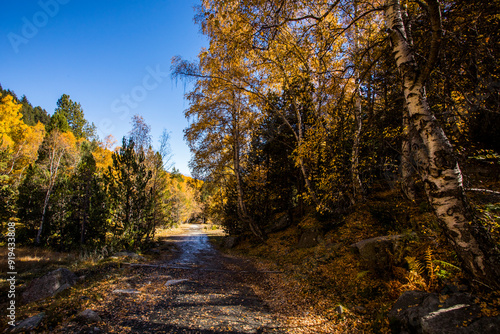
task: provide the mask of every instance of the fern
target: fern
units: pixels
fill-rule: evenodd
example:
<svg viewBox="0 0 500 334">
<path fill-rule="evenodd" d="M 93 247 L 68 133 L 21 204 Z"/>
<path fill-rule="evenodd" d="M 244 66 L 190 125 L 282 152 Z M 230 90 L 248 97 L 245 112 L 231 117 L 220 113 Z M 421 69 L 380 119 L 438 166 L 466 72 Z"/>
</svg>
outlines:
<svg viewBox="0 0 500 334">
<path fill-rule="evenodd" d="M 424 274 L 425 268 L 421 262 L 414 257 L 407 256 L 409 257 L 405 257 L 409 267 L 409 270 L 412 271 L 416 272 L 417 274 L 421 276 Z"/>
<path fill-rule="evenodd" d="M 436 279 L 436 271 L 439 271 L 439 266 L 434 267 L 432 256 L 432 248 L 428 247 L 425 253 L 425 258 L 426 268 L 428 272 L 429 278 L 429 287 L 431 287 Z"/>
<path fill-rule="evenodd" d="M 447 268 L 459 271 L 462 269 L 452 264 L 445 261 L 435 259 L 433 262 L 439 264 L 443 267 L 447 267 Z"/>
</svg>

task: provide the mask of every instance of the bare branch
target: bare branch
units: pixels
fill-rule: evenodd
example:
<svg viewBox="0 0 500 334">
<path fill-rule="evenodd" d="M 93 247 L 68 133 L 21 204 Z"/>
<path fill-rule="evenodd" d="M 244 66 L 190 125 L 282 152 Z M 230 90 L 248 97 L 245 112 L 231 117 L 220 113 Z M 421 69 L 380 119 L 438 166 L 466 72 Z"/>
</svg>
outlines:
<svg viewBox="0 0 500 334">
<path fill-rule="evenodd" d="M 426 81 L 433 69 L 438 59 L 439 55 L 442 37 L 442 27 L 440 6 L 438 0 L 425 0 L 428 6 L 427 6 L 430 19 L 432 33 L 429 54 L 428 59 L 423 70 L 421 71 L 417 80 L 416 81 L 417 83 L 422 84 Z"/>
</svg>

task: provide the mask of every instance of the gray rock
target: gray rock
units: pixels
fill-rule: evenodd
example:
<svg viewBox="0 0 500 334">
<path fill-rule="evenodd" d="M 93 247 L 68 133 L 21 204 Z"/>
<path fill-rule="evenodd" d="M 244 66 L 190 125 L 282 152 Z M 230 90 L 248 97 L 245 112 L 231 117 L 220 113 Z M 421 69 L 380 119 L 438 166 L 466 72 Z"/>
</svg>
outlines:
<svg viewBox="0 0 500 334">
<path fill-rule="evenodd" d="M 36 315 L 21 321 L 13 328 L 12 328 L 10 332 L 15 333 L 25 332 L 33 330 L 37 328 L 45 316 L 45 312 L 44 314 L 43 312 Z"/>
<path fill-rule="evenodd" d="M 498 334 L 500 330 L 500 316 L 495 316 L 497 317 L 484 317 L 474 322 L 467 327 L 468 332 L 466 333 L 483 334 Z"/>
<path fill-rule="evenodd" d="M 224 238 L 224 245 L 223 243 L 224 248 L 229 249 L 231 249 L 235 247 L 239 241 L 239 238 L 236 236 L 228 236 Z"/>
<path fill-rule="evenodd" d="M 498 333 L 498 329 L 500 325 L 500 317 L 482 317 L 480 306 L 476 303 L 474 297 L 464 293 L 457 293 L 445 296 L 418 291 L 407 291 L 401 295 L 392 308 L 388 315 L 391 329 L 393 333 L 451 334 L 453 333 L 466 334 L 489 334 Z"/>
<path fill-rule="evenodd" d="M 276 218 L 272 224 L 271 229 L 270 227 L 269 232 L 276 232 L 284 230 L 292 224 L 292 221 L 289 214 L 285 212 L 282 212 L 284 213 L 279 214 Z"/>
<path fill-rule="evenodd" d="M 298 248 L 310 248 L 315 246 L 318 245 L 319 241 L 320 233 L 318 230 L 314 229 L 309 229 L 311 230 L 305 230 L 301 235 L 299 241 L 297 245 Z"/>
<path fill-rule="evenodd" d="M 144 260 L 145 258 L 137 253 L 126 251 L 122 252 L 118 252 L 113 255 L 112 258 L 128 257 L 129 258 L 140 260 Z"/>
<path fill-rule="evenodd" d="M 391 264 L 392 254 L 396 254 L 401 245 L 400 241 L 403 237 L 403 235 L 391 235 L 389 236 L 383 236 L 362 240 L 350 246 L 354 253 L 359 254 L 359 255 L 363 262 L 368 268 L 378 271 L 387 269 Z"/>
<path fill-rule="evenodd" d="M 22 301 L 25 303 L 29 303 L 50 297 L 51 297 L 69 288 L 75 284 L 77 280 L 77 276 L 72 272 L 65 268 L 60 268 L 30 282 L 22 295 Z"/>
<path fill-rule="evenodd" d="M 136 290 L 132 289 L 116 289 L 111 292 L 118 294 L 140 294 L 140 292 Z"/>
<path fill-rule="evenodd" d="M 71 287 L 74 284 L 66 283 L 62 285 L 54 292 L 54 296 L 67 289 Z"/>
<path fill-rule="evenodd" d="M 99 322 L 102 320 L 98 314 L 94 311 L 90 309 L 86 309 L 78 314 L 76 318 L 79 322 L 88 324 L 93 323 Z"/>
<path fill-rule="evenodd" d="M 458 332 L 456 328 L 462 328 L 458 331 L 464 331 L 463 324 L 465 323 L 469 323 L 477 318 L 480 314 L 480 309 L 478 305 L 472 304 L 458 304 L 444 308 L 439 308 L 437 311 L 431 312 L 420 319 L 422 333 L 435 334 L 453 334 Z"/>
<path fill-rule="evenodd" d="M 188 279 L 171 279 L 173 280 L 169 280 L 163 285 L 167 286 L 170 286 L 180 284 L 180 283 L 188 281 Z"/>
</svg>

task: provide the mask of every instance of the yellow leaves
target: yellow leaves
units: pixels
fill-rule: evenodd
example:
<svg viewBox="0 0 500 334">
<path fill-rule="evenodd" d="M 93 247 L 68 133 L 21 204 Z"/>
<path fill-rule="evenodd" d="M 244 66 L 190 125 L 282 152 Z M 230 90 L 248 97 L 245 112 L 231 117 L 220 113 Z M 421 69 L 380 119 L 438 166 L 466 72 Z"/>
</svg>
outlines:
<svg viewBox="0 0 500 334">
<path fill-rule="evenodd" d="M 43 140 L 45 133 L 45 128 L 43 124 L 39 123 L 33 127 L 29 126 L 22 121 L 21 104 L 16 103 L 11 95 L 6 95 L 1 98 L 0 107 L 0 148 L 8 153 L 10 161 L 5 171 L 0 171 L 5 174 L 20 174 L 27 166 L 35 161 L 37 157 L 39 147 Z"/>
<path fill-rule="evenodd" d="M 38 149 L 42 142 L 45 134 L 45 127 L 42 123 L 38 122 L 34 127 L 29 127 L 25 133 L 25 139 L 24 143 L 25 143 L 23 151 L 25 156 L 29 159 L 29 163 L 36 161 Z"/>
<path fill-rule="evenodd" d="M 112 157 L 113 151 L 111 150 L 114 145 L 116 141 L 112 135 L 108 135 L 104 140 L 104 141 L 99 143 L 99 145 L 92 154 L 96 162 L 96 166 L 100 171 L 105 170 L 112 165 Z"/>
<path fill-rule="evenodd" d="M 11 154 L 14 149 L 15 142 L 20 140 L 24 132 L 29 127 L 21 120 L 22 116 L 20 112 L 21 104 L 16 103 L 11 95 L 6 95 L 1 99 L 0 110 L 0 147 L 4 150 L 8 150 Z"/>
<path fill-rule="evenodd" d="M 47 175 L 49 175 L 50 183 L 54 182 L 60 167 L 63 163 L 70 169 L 75 167 L 78 161 L 78 150 L 77 141 L 74 135 L 71 131 L 65 132 L 61 132 L 57 130 L 53 130 L 47 137 L 44 143 L 44 148 L 47 155 L 47 158 L 45 162 Z"/>
</svg>

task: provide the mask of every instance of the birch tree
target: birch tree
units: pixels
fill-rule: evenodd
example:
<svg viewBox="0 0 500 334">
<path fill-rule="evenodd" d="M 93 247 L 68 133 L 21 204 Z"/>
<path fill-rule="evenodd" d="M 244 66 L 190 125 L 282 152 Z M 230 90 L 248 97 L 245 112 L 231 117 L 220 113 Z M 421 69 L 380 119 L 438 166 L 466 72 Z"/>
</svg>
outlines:
<svg viewBox="0 0 500 334">
<path fill-rule="evenodd" d="M 352 90 L 352 81 L 349 77 L 350 63 L 345 61 L 348 42 L 346 35 L 357 29 L 362 20 L 369 20 L 379 27 L 375 32 L 378 36 L 374 44 L 382 45 L 389 36 L 395 66 L 399 72 L 403 86 L 404 107 L 400 112 L 407 123 L 408 136 L 412 130 L 417 135 L 409 140 L 415 143 L 414 155 L 419 175 L 425 186 L 427 198 L 448 238 L 467 271 L 482 281 L 498 287 L 500 280 L 500 259 L 498 251 L 487 232 L 474 216 L 464 192 L 463 177 L 454 149 L 431 109 L 426 92 L 426 83 L 438 61 L 441 48 L 442 33 L 440 3 L 436 0 L 418 1 L 412 5 L 424 19 L 418 28 L 419 42 L 424 54 L 417 55 L 412 42 L 413 28 L 410 21 L 403 18 L 405 14 L 400 0 L 372 1 L 294 1 L 282 0 L 208 1 L 204 2 L 204 28 L 211 40 L 211 48 L 204 53 L 208 58 L 233 56 L 238 67 L 218 67 L 216 71 L 200 73 L 199 77 L 216 77 L 241 91 L 247 92 L 256 100 L 265 101 L 266 92 L 275 91 L 298 76 L 309 77 L 317 89 L 315 97 L 316 116 L 320 121 L 317 126 L 324 127 L 326 133 L 331 132 L 335 123 L 334 112 L 349 95 L 360 96 L 357 87 Z M 321 203 L 322 199 L 317 197 L 303 155 L 299 154 L 298 160 L 308 189 L 315 204 Z M 359 153 L 356 141 L 351 154 L 352 183 L 357 184 L 356 158 Z M 305 147 L 300 152 L 308 152 L 304 135 L 299 128 L 290 127 L 300 147 Z M 353 139 L 359 136 L 359 119 L 355 114 L 356 128 Z M 356 53 L 365 54 L 368 47 L 363 50 L 355 46 Z M 360 84 L 359 78 L 354 80 L 355 87 Z"/>
<path fill-rule="evenodd" d="M 61 132 L 57 130 L 52 130 L 47 136 L 44 141 L 43 146 L 44 154 L 45 158 L 43 164 L 43 173 L 45 177 L 45 193 L 41 216 L 35 242 L 37 245 L 41 243 L 41 239 L 44 226 L 46 220 L 46 216 L 52 191 L 61 172 L 62 167 L 65 165 L 70 167 L 76 164 L 78 152 L 76 144 L 76 140 L 72 132 Z"/>
<path fill-rule="evenodd" d="M 401 5 L 399 0 L 390 0 L 385 10 L 385 15 L 390 34 L 394 57 L 400 73 L 403 79 L 404 95 L 409 115 L 409 122 L 415 129 L 421 139 L 427 154 L 426 159 L 417 161 L 418 169 L 424 183 L 428 199 L 443 228 L 454 248 L 467 270 L 479 279 L 498 287 L 500 283 L 500 258 L 498 251 L 484 227 L 474 217 L 464 192 L 462 175 L 457 158 L 449 141 L 430 109 L 425 92 L 425 83 L 439 56 L 441 37 L 441 14 L 438 0 L 426 0 L 425 9 L 428 13 L 431 26 L 431 31 L 429 45 L 429 53 L 425 65 L 420 65 L 416 62 L 411 46 L 408 42 L 408 35 L 404 24 Z"/>
</svg>

